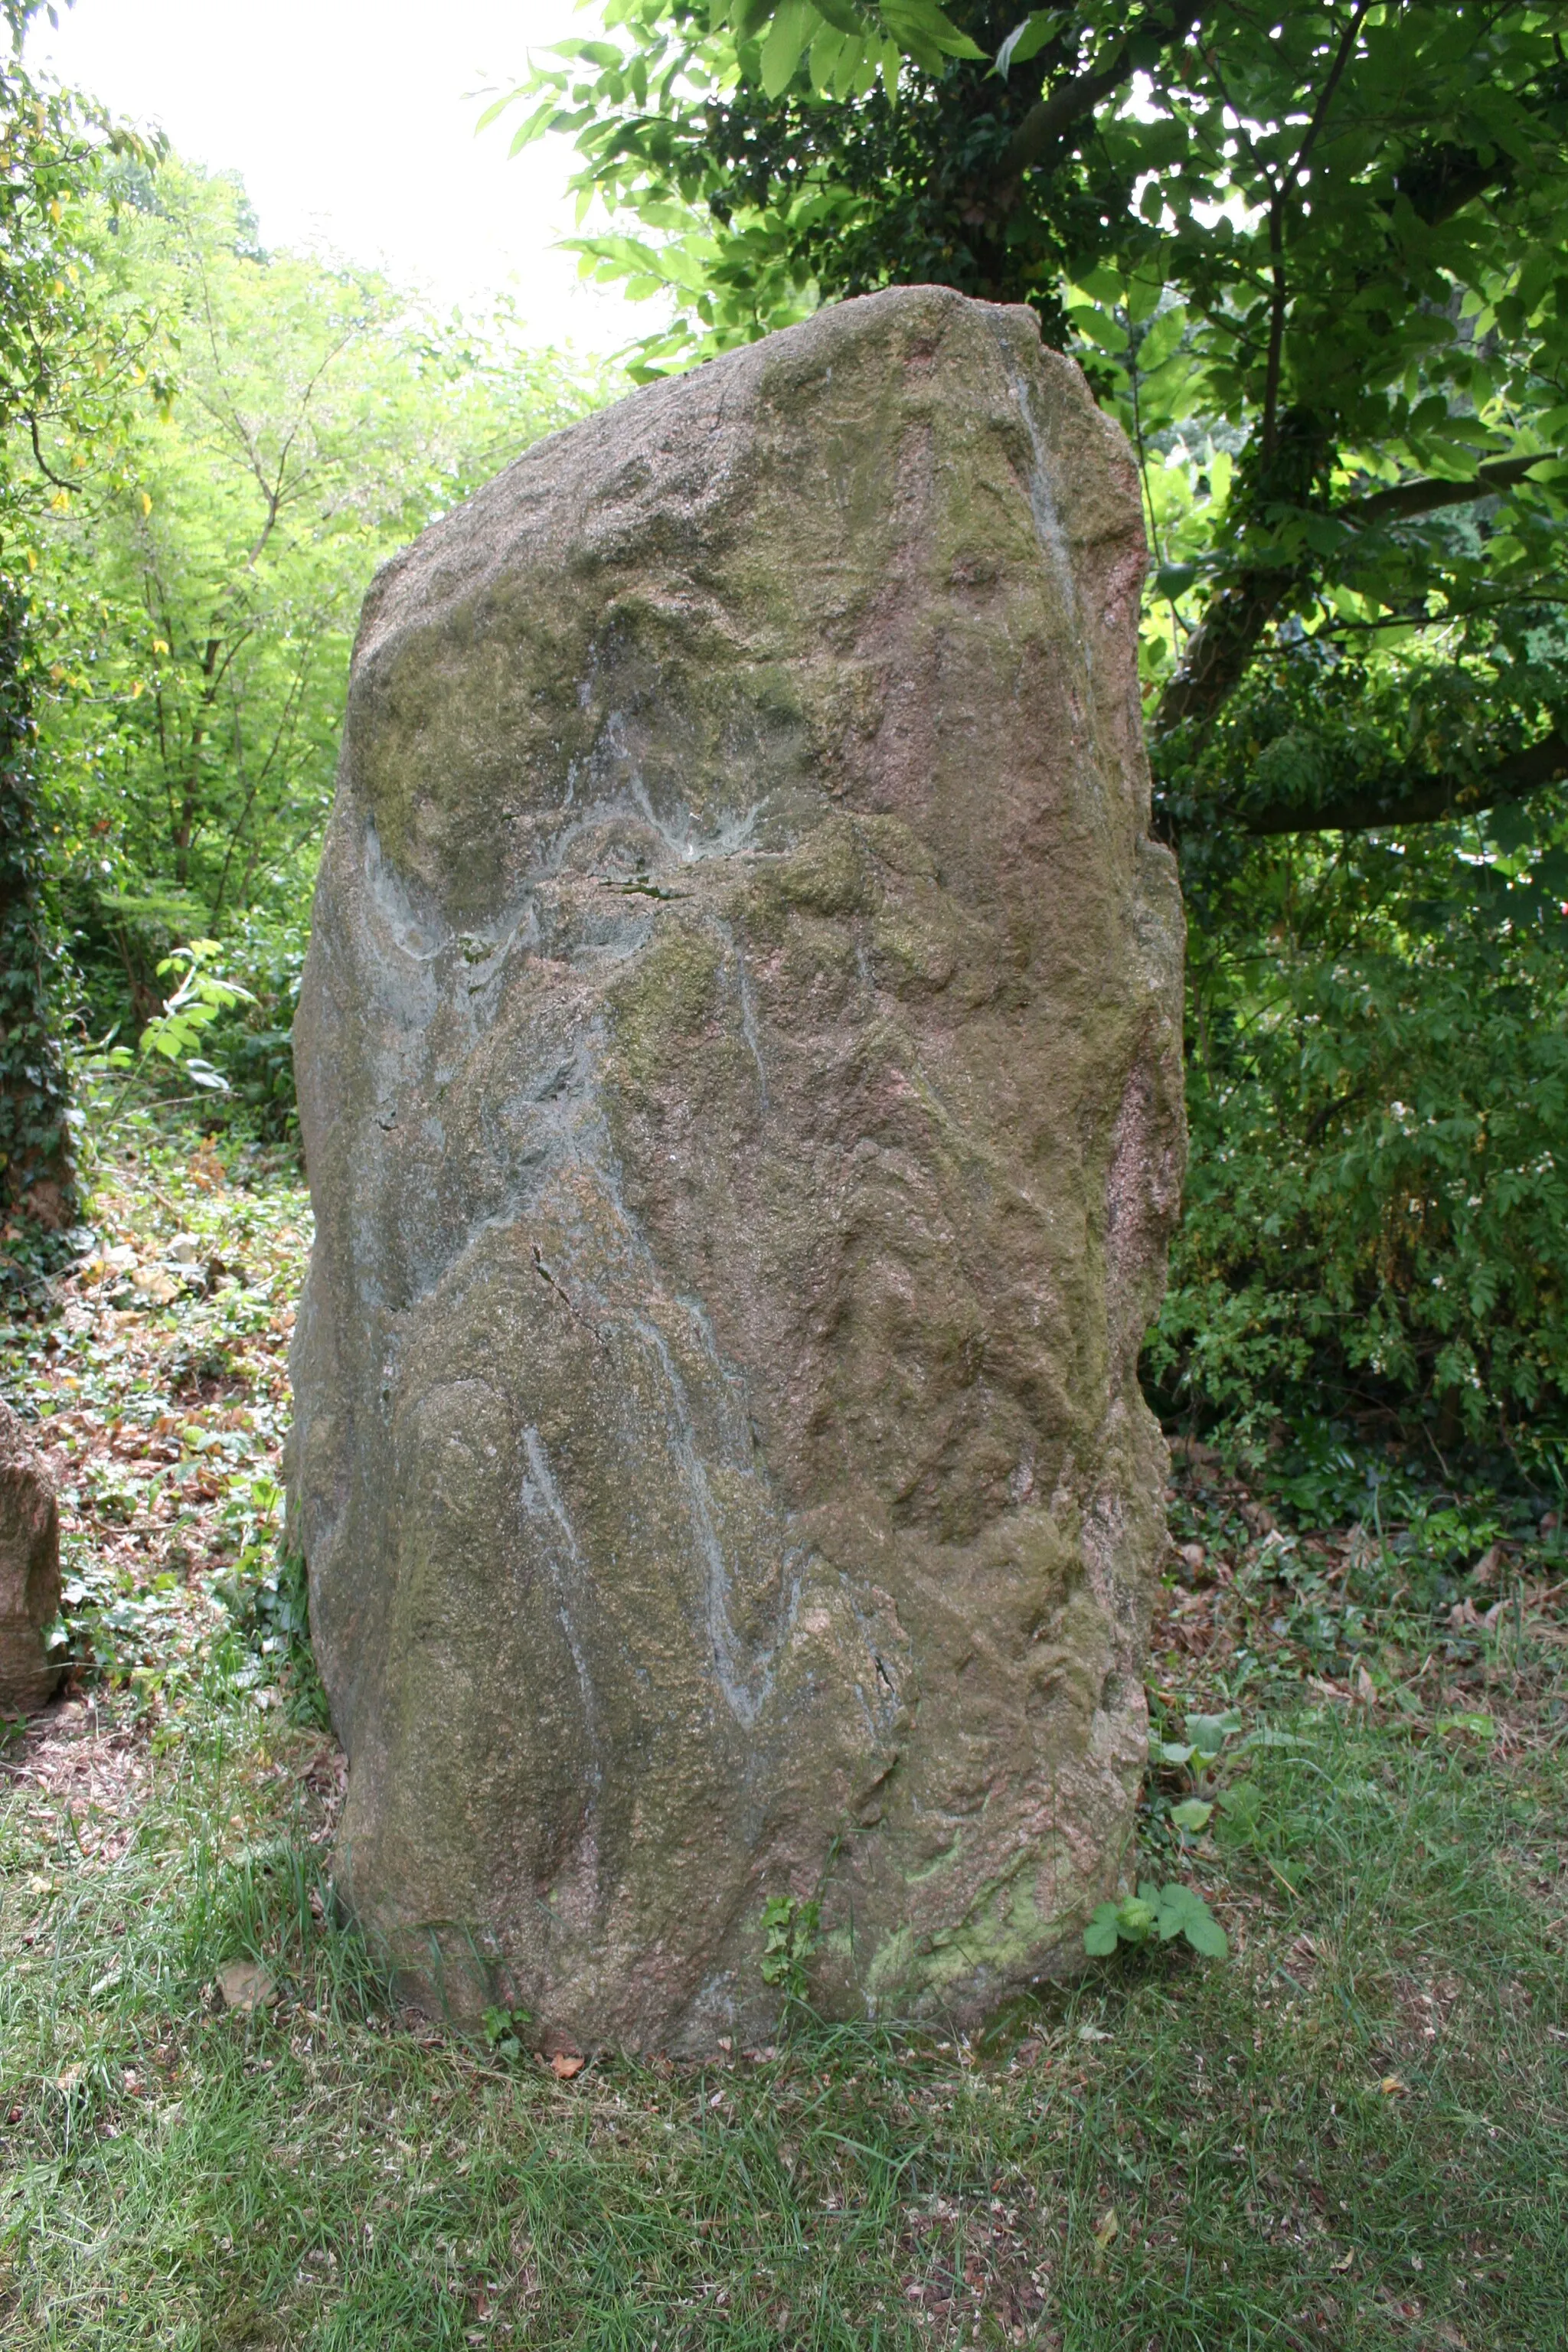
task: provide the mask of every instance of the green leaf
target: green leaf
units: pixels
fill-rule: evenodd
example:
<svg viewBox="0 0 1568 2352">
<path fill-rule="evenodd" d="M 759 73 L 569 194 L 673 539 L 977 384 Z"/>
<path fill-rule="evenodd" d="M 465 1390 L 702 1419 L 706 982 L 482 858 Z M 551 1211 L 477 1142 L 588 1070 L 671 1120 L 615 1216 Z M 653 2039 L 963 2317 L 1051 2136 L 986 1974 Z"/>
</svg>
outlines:
<svg viewBox="0 0 1568 2352">
<path fill-rule="evenodd" d="M 941 56 L 984 61 L 985 54 L 967 34 L 959 31 L 934 0 L 882 0 L 880 14 L 885 26 L 904 48 L 920 62 L 921 47 Z"/>
<path fill-rule="evenodd" d="M 1207 1760 L 1212 1760 L 1222 1751 L 1226 1739 L 1242 1729 L 1242 1717 L 1234 1709 L 1219 1715 L 1189 1714 L 1185 1718 L 1184 1727 L 1197 1752 Z"/>
<path fill-rule="evenodd" d="M 516 156 L 546 133 L 556 119 L 559 109 L 552 102 L 541 106 L 514 132 L 508 150 L 509 156 Z"/>
<path fill-rule="evenodd" d="M 1054 36 L 1062 22 L 1062 12 L 1056 10 L 1039 10 L 1021 21 L 1005 38 L 997 51 L 994 69 L 1000 78 L 1006 79 L 1014 63 L 1023 64 L 1037 54 Z"/>
<path fill-rule="evenodd" d="M 1113 1903 L 1104 1903 L 1098 1906 L 1083 1934 L 1084 1949 L 1090 1957 L 1104 1957 L 1114 1953 L 1118 1946 L 1118 1906 Z"/>
<path fill-rule="evenodd" d="M 830 22 L 825 23 L 811 44 L 809 60 L 813 88 L 820 94 L 829 94 L 834 87 L 836 76 L 844 59 L 846 49 L 851 46 L 843 32 Z"/>
<path fill-rule="evenodd" d="M 1115 1907 L 1119 1932 L 1121 1939 L 1136 1946 L 1146 1941 L 1155 1924 L 1156 1907 L 1151 1898 L 1152 1888 L 1143 1888 L 1136 1895 L 1122 1897 Z"/>
<path fill-rule="evenodd" d="M 619 67 L 625 62 L 622 51 L 612 44 L 584 39 L 574 37 L 553 45 L 552 54 L 570 59 L 582 59 L 602 69 L 612 69 Z"/>
<path fill-rule="evenodd" d="M 1207 1826 L 1215 1809 L 1212 1803 L 1193 1798 L 1184 1801 L 1173 1808 L 1171 1817 L 1181 1830 L 1194 1834 L 1199 1833 Z"/>
<path fill-rule="evenodd" d="M 515 88 L 499 97 L 482 110 L 475 125 L 476 135 L 491 126 L 507 109 L 512 104 L 521 93 L 519 89 Z"/>
<path fill-rule="evenodd" d="M 1228 1938 L 1224 1929 L 1209 1912 L 1205 1904 L 1200 1916 L 1188 1918 L 1184 1924 L 1184 1933 L 1186 1940 L 1193 1949 L 1204 1957 L 1220 1959 L 1227 1958 L 1229 1949 Z"/>
<path fill-rule="evenodd" d="M 1161 1940 L 1168 1942 L 1182 1935 L 1192 1948 L 1206 1957 L 1224 1958 L 1228 1954 L 1228 1941 L 1223 1929 L 1214 1918 L 1205 1899 L 1193 1888 L 1173 1881 L 1159 1890 L 1156 1926 Z"/>
<path fill-rule="evenodd" d="M 1107 352 L 1115 355 L 1127 350 L 1130 341 L 1127 330 L 1103 310 L 1085 305 L 1070 306 L 1068 314 L 1074 331 L 1091 341 Z"/>
<path fill-rule="evenodd" d="M 762 48 L 761 78 L 763 89 L 768 98 L 779 98 L 793 79 L 803 55 L 824 20 L 809 0 L 782 0 Z"/>
</svg>

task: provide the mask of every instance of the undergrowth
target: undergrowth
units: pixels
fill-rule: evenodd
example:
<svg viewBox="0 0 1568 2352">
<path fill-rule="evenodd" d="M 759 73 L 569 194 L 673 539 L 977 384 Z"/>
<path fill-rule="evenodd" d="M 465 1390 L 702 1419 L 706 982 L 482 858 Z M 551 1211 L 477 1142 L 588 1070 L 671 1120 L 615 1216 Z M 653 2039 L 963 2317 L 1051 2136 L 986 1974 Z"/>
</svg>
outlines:
<svg viewBox="0 0 1568 2352">
<path fill-rule="evenodd" d="M 392 2011 L 363 1947 L 333 1911 L 329 1852 L 343 1780 L 300 1643 L 297 1573 L 277 1552 L 280 1358 L 307 1213 L 288 1173 L 239 1151 L 150 1150 L 99 1171 L 91 1252 L 8 1337 L 10 1390 L 62 1454 L 77 1666 L 64 1704 L 5 1748 L 0 1806 L 0 2332 L 18 2352 L 159 2346 L 183 2352 L 426 2352 L 426 2347 L 891 2347 L 984 2344 L 1127 2352 L 1313 2346 L 1523 2351 L 1559 2341 L 1568 2231 L 1568 1925 L 1563 1640 L 1548 1530 L 1493 1528 L 1479 1506 L 1376 1489 L 1377 1509 L 1333 1519 L 1188 1446 L 1173 1484 L 1173 1554 L 1154 1643 L 1152 1765 L 1136 1875 L 1202 1894 L 1229 1940 L 1224 1961 L 1150 1934 L 1009 2010 L 986 2035 L 826 2026 L 810 2015 L 810 1938 L 780 1929 L 793 2000 L 776 2045 L 679 2068 L 603 2054 L 561 2081 L 507 2019 L 478 2047 Z M 1333 1473 L 1366 1492 L 1365 1461 Z"/>
</svg>

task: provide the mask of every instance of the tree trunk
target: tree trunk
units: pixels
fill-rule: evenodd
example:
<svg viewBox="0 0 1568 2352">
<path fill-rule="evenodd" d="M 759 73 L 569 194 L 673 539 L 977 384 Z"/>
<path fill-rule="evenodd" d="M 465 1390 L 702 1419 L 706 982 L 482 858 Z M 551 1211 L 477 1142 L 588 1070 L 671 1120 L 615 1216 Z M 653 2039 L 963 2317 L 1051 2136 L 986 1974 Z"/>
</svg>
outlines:
<svg viewBox="0 0 1568 2352">
<path fill-rule="evenodd" d="M 0 577 L 0 1213 L 26 1213 L 48 1229 L 58 1229 L 74 1222 L 78 1210 L 63 1057 L 50 1024 L 50 986 L 55 961 L 42 907 L 44 838 L 37 804 L 27 614 L 25 600 L 15 585 Z"/>
</svg>

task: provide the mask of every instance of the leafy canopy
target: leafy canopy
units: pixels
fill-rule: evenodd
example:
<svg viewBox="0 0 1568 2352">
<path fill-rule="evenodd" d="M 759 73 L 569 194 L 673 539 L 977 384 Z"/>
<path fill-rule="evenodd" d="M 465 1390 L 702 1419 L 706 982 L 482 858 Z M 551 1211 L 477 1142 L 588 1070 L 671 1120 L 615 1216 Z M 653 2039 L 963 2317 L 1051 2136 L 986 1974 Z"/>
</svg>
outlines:
<svg viewBox="0 0 1568 2352">
<path fill-rule="evenodd" d="M 1562 662 L 1520 668 L 1522 636 L 1558 614 L 1568 405 L 1568 76 L 1562 6 L 1345 0 L 1263 13 L 1228 0 L 1129 7 L 1103 0 L 1030 14 L 959 0 L 947 11 L 861 7 L 857 0 L 699 9 L 688 0 L 609 0 L 604 39 L 564 43 L 489 112 L 526 107 L 513 146 L 554 131 L 575 140 L 579 201 L 611 225 L 579 240 L 585 270 L 673 303 L 673 321 L 641 344 L 638 369 L 656 373 L 790 322 L 820 300 L 915 278 L 1037 309 L 1047 339 L 1073 351 L 1132 438 L 1143 472 L 1160 572 L 1144 631 L 1144 667 L 1156 733 L 1175 741 L 1163 817 L 1168 833 L 1223 822 L 1265 832 L 1429 817 L 1535 791 L 1568 768 Z M 1445 736 L 1415 770 L 1370 725 L 1324 787 L 1204 772 L 1200 749 L 1219 711 L 1275 646 L 1305 639 L 1352 657 L 1394 647 L 1484 676 L 1492 721 L 1473 758 Z"/>
<path fill-rule="evenodd" d="M 1145 1370 L 1164 1410 L 1268 1427 L 1279 1412 L 1429 1417 L 1439 1439 L 1560 1415 L 1568 1395 L 1568 1266 L 1561 1244 L 1568 1144 L 1563 902 L 1568 899 L 1568 653 L 1562 561 L 1568 409 L 1568 10 L 1507 0 L 1320 0 L 1265 12 L 1226 0 L 1089 0 L 1031 12 L 952 0 L 942 42 L 858 1 L 708 10 L 681 0 L 609 0 L 603 39 L 563 45 L 509 98 L 518 144 L 552 131 L 576 142 L 583 268 L 663 308 L 636 362 L 651 375 L 792 322 L 819 301 L 921 278 L 1036 309 L 1047 341 L 1074 353 L 1135 448 L 1154 561 L 1140 646 L 1160 830 L 1180 848 L 1191 926 L 1189 1096 L 1195 1149 L 1170 1295 Z"/>
<path fill-rule="evenodd" d="M 306 911 L 332 787 L 348 665 L 360 602 L 377 565 L 533 439 L 603 397 L 599 373 L 531 349 L 505 303 L 483 318 L 437 317 L 376 274 L 264 247 L 238 181 L 133 154 L 107 159 L 70 216 L 85 303 L 81 341 L 115 343 L 138 321 L 143 370 L 160 397 L 142 397 L 119 419 L 111 463 L 76 468 L 68 419 L 39 418 L 42 457 L 65 485 L 34 505 L 27 541 L 41 664 L 35 683 L 37 793 L 48 841 L 48 891 L 70 934 L 75 982 L 93 1035 L 136 1035 L 160 1018 L 166 993 L 159 966 L 177 943 L 216 938 L 255 1002 L 224 1008 L 209 1049 L 233 1077 L 237 1103 L 275 1128 L 292 1116 L 288 1024 L 303 949 Z"/>
</svg>

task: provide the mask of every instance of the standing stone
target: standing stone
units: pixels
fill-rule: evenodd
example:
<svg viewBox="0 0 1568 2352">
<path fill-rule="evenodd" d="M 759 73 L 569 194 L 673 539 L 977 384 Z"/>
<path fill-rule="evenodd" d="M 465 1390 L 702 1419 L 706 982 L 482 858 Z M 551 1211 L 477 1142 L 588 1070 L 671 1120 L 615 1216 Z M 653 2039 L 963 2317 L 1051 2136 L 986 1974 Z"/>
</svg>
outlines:
<svg viewBox="0 0 1568 2352">
<path fill-rule="evenodd" d="M 1182 1170 L 1179 902 L 1172 858 L 1152 841 L 1133 655 L 1144 537 L 1130 453 L 1029 313 L 917 287 L 858 300 L 634 397 L 538 446 L 380 573 L 363 611 L 295 1047 L 317 1236 L 295 1346 L 291 1524 L 308 1559 L 318 1656 L 350 1766 L 337 1885 L 417 2001 L 466 2020 L 494 2001 L 530 2009 L 543 2044 L 694 2050 L 768 2029 L 779 1998 L 760 1969 L 766 1900 L 821 1901 L 810 1996 L 827 2011 L 977 2016 L 1009 1990 L 1072 1963 L 1086 1915 L 1125 1872 L 1147 1738 L 1142 1678 L 1165 1455 L 1135 1380 Z"/>
<path fill-rule="evenodd" d="M 51 1659 L 45 1644 L 45 1631 L 58 1614 L 61 1597 L 57 1500 L 48 1472 L 26 1441 L 25 1426 L 9 1406 L 0 1402 L 0 1714 L 15 1716 L 37 1711 L 53 1696 L 62 1677 L 62 1664 Z"/>
</svg>

